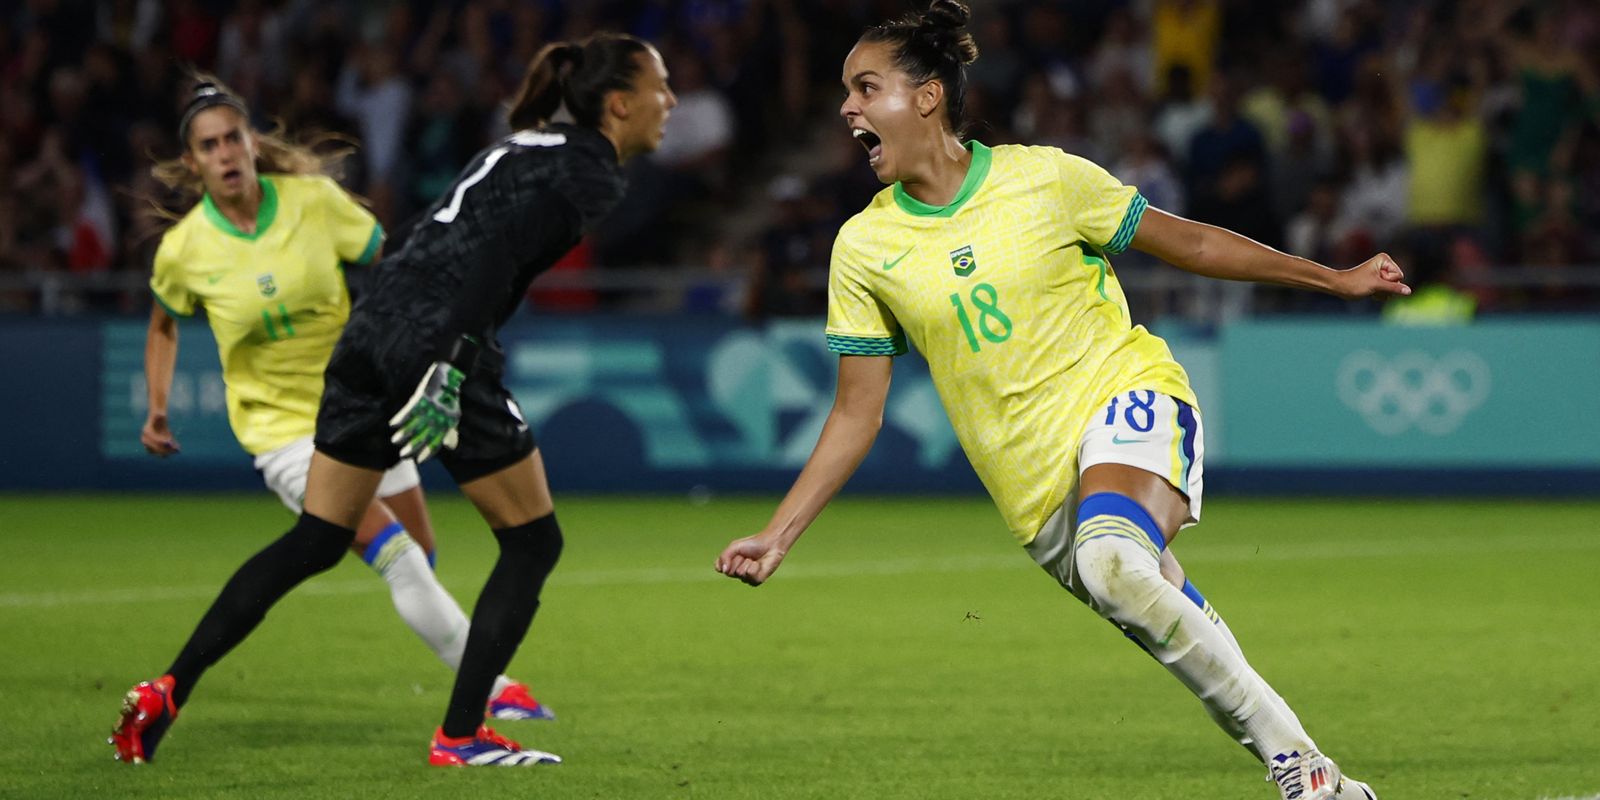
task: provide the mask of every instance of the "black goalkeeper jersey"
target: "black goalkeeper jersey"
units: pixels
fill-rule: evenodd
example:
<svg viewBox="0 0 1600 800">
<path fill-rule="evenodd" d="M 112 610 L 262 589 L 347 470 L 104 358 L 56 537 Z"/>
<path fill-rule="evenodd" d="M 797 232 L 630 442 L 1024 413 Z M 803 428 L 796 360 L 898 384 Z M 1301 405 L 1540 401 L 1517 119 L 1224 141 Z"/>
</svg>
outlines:
<svg viewBox="0 0 1600 800">
<path fill-rule="evenodd" d="M 382 260 L 367 292 L 353 311 L 357 317 L 369 312 L 404 318 L 439 347 L 438 358 L 459 335 L 471 335 L 491 343 L 498 329 L 517 308 L 531 281 L 557 261 L 618 204 L 625 190 L 625 180 L 612 143 L 596 131 L 578 126 L 553 124 L 542 129 L 517 132 L 475 156 L 451 187 L 424 212 L 401 246 Z"/>
</svg>

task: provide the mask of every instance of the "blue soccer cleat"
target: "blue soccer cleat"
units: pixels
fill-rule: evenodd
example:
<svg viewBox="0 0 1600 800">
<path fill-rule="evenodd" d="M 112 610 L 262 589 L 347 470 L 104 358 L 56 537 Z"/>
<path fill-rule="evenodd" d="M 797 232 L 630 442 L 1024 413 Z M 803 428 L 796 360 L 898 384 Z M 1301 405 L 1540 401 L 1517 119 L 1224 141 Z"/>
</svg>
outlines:
<svg viewBox="0 0 1600 800">
<path fill-rule="evenodd" d="M 481 726 L 473 737 L 454 738 L 445 736 L 442 728 L 437 730 L 430 747 L 429 764 L 435 766 L 533 766 L 546 763 L 559 764 L 562 759 L 551 753 L 523 748 L 516 742 L 499 735 L 486 726 Z"/>
<path fill-rule="evenodd" d="M 156 747 L 178 714 L 178 710 L 171 698 L 174 680 L 169 674 L 154 681 L 141 682 L 130 690 L 124 698 L 121 715 L 108 741 L 116 750 L 114 759 L 129 764 L 142 764 L 153 760 Z"/>
<path fill-rule="evenodd" d="M 488 717 L 501 720 L 555 720 L 555 714 L 531 695 L 527 686 L 521 683 L 513 683 L 489 700 Z"/>
</svg>

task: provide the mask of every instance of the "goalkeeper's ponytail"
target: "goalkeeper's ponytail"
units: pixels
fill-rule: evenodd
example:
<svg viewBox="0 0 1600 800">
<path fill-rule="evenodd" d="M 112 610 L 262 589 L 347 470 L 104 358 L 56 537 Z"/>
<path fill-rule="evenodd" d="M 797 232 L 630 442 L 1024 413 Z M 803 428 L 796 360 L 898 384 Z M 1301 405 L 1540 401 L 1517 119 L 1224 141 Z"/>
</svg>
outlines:
<svg viewBox="0 0 1600 800">
<path fill-rule="evenodd" d="M 600 33 L 579 42 L 557 42 L 545 46 L 534 57 L 509 109 L 508 120 L 513 131 L 540 127 L 547 124 L 563 106 L 577 124 L 592 128 L 599 127 L 606 93 L 630 89 L 640 69 L 635 55 L 648 53 L 651 47 L 642 40 L 625 34 Z"/>
</svg>

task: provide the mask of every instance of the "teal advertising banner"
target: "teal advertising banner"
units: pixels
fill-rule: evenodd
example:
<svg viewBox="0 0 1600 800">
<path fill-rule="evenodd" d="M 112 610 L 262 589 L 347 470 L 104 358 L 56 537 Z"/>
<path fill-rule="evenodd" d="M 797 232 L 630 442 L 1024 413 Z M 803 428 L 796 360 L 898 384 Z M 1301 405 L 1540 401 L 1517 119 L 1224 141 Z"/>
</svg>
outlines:
<svg viewBox="0 0 1600 800">
<path fill-rule="evenodd" d="M 505 380 L 538 438 L 555 487 L 599 491 L 642 491 L 708 488 L 782 490 L 799 471 L 818 437 L 833 400 L 838 356 L 828 352 L 820 320 L 780 321 L 757 327 L 715 317 L 560 317 L 521 319 L 501 332 L 507 363 Z M 236 442 L 228 425 L 225 395 L 214 340 L 203 321 L 181 321 L 179 355 L 168 409 L 171 422 L 181 455 L 159 462 L 145 453 L 138 437 L 148 410 L 143 368 L 145 323 L 119 320 L 100 323 L 100 460 L 126 471 L 139 471 L 152 480 L 184 470 L 232 468 L 249 479 L 251 459 Z M 898 358 L 880 439 L 851 486 L 879 491 L 979 489 L 945 416 L 923 360 L 914 354 Z"/>
<path fill-rule="evenodd" d="M 1600 323 L 1592 320 L 1492 320 L 1465 326 L 1435 328 L 1386 326 L 1367 321 L 1292 320 L 1243 322 L 1225 327 L 1220 338 L 1229 466 L 1418 468 L 1439 467 L 1585 469 L 1600 467 Z"/>
</svg>

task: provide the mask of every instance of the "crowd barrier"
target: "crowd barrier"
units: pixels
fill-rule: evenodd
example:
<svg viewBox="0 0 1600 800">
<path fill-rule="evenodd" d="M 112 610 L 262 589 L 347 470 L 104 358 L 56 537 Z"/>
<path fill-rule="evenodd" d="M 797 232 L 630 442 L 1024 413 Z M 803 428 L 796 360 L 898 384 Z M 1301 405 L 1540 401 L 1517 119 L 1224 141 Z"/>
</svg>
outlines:
<svg viewBox="0 0 1600 800">
<path fill-rule="evenodd" d="M 1206 424 L 1208 488 L 1224 492 L 1600 494 L 1600 318 L 1496 319 L 1453 328 L 1394 328 L 1370 319 L 1290 318 L 1240 322 L 1203 334 L 1179 328 L 1159 328 L 1192 376 Z M 508 383 L 539 438 L 555 490 L 641 492 L 775 492 L 785 490 L 810 453 L 832 401 L 836 358 L 826 351 L 819 320 L 785 321 L 752 328 L 721 317 L 522 317 L 504 331 Z M 225 396 L 213 340 L 203 323 L 185 321 L 169 411 L 182 454 L 162 461 L 146 455 L 138 441 L 145 410 L 142 320 L 65 318 L 0 320 L 0 348 L 9 377 L 0 406 L 13 438 L 0 452 L 0 490 L 257 489 L 259 479 L 228 429 Z M 848 488 L 852 491 L 910 493 L 981 492 L 948 423 L 923 361 L 914 354 L 898 359 L 881 438 Z M 425 469 L 430 485 L 444 482 L 440 469 Z"/>
</svg>

